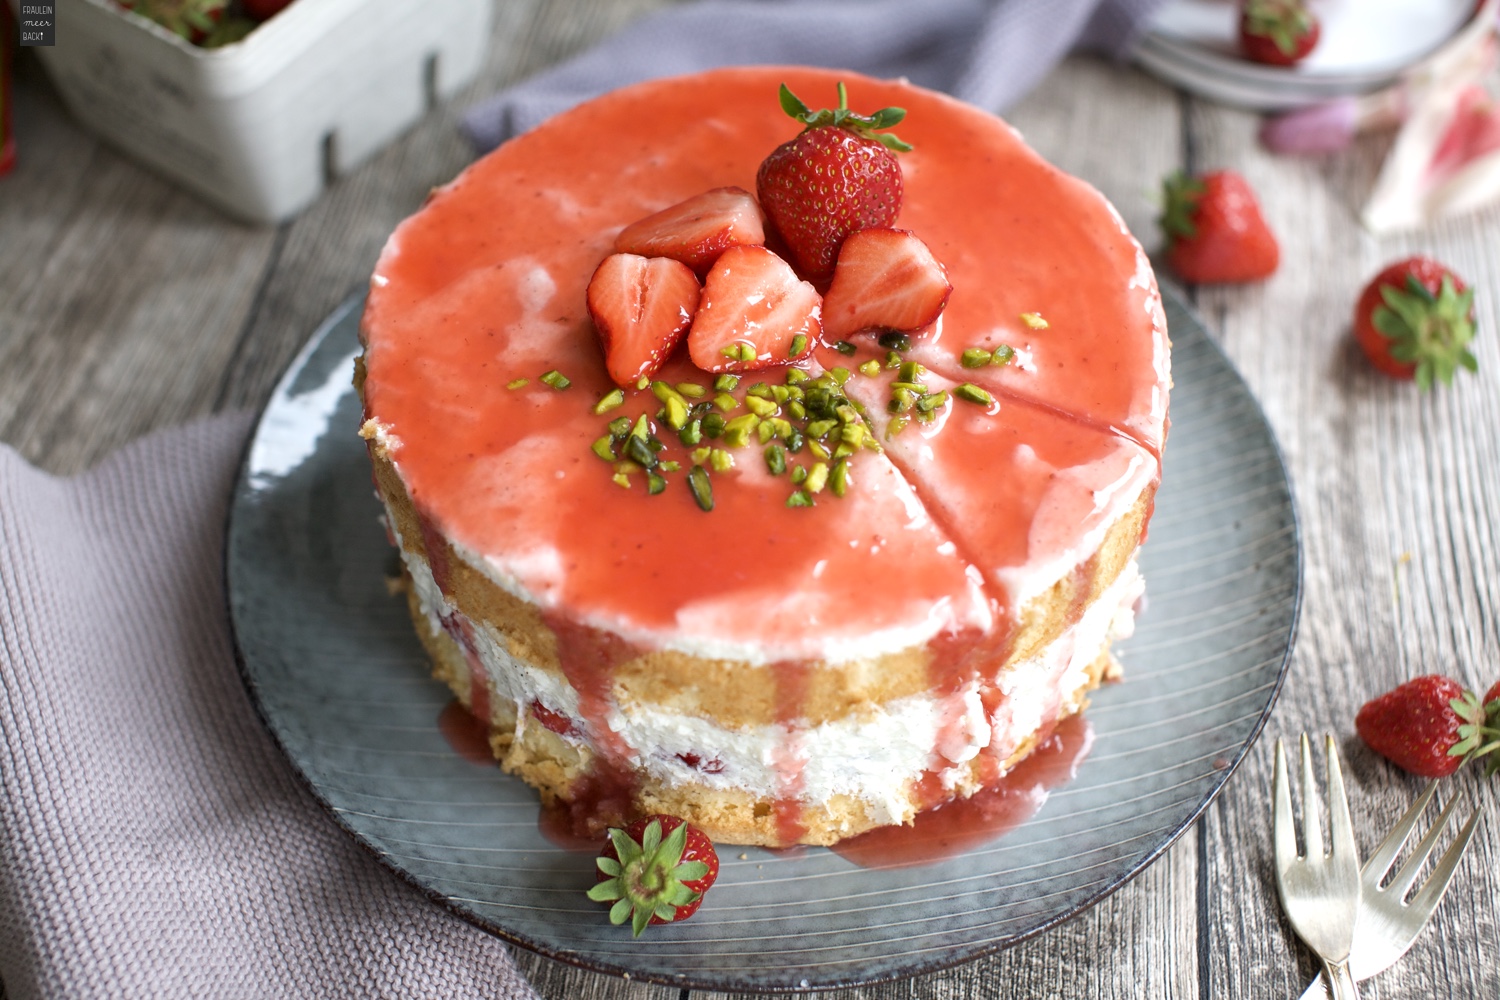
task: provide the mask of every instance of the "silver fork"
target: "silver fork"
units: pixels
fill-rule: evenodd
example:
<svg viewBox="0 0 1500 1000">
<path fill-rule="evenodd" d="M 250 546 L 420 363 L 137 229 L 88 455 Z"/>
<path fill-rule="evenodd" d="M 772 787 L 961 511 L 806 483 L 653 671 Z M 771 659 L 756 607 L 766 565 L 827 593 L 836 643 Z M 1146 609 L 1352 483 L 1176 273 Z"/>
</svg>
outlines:
<svg viewBox="0 0 1500 1000">
<path fill-rule="evenodd" d="M 1429 785 L 1388 834 L 1362 869 L 1362 894 L 1357 933 L 1349 963 L 1352 977 L 1359 982 L 1385 971 L 1407 952 L 1441 901 L 1474 834 L 1481 812 L 1474 810 L 1420 888 L 1409 901 L 1405 899 L 1453 815 L 1458 799 L 1451 800 L 1419 843 L 1414 852 L 1384 887 L 1381 882 L 1435 795 L 1436 783 Z M 1330 1000 L 1326 984 L 1321 975 L 1307 987 L 1300 1000 Z"/>
<path fill-rule="evenodd" d="M 1296 933 L 1322 959 L 1333 1000 L 1357 1000 L 1358 992 L 1348 966 L 1361 899 L 1360 867 L 1334 737 L 1326 736 L 1330 839 L 1326 854 L 1320 821 L 1321 806 L 1313 773 L 1309 740 L 1304 733 L 1300 741 L 1305 855 L 1298 855 L 1284 747 L 1279 739 L 1276 744 L 1273 837 L 1278 886 L 1285 911 Z"/>
</svg>

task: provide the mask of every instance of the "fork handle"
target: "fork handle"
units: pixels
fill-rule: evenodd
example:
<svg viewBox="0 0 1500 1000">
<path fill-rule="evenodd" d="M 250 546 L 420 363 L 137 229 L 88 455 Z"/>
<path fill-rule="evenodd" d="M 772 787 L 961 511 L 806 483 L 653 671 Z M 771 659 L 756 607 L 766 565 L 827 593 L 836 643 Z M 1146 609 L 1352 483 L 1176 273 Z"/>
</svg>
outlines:
<svg viewBox="0 0 1500 1000">
<path fill-rule="evenodd" d="M 1349 964 L 1347 960 L 1340 962 L 1324 961 L 1324 968 L 1329 984 L 1330 993 L 1333 1000 L 1358 1000 L 1358 989 L 1350 973 Z"/>
</svg>

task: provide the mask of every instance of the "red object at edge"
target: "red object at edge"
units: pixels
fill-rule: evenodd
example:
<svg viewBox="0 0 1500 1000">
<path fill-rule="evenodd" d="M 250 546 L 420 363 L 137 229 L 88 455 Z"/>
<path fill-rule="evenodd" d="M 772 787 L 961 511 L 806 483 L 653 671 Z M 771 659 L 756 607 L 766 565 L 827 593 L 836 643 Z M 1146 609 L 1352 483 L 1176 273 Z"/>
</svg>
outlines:
<svg viewBox="0 0 1500 1000">
<path fill-rule="evenodd" d="M 0 0 L 0 177 L 6 174 L 14 167 L 15 151 L 11 105 L 14 51 L 17 27 L 8 3 Z"/>
</svg>

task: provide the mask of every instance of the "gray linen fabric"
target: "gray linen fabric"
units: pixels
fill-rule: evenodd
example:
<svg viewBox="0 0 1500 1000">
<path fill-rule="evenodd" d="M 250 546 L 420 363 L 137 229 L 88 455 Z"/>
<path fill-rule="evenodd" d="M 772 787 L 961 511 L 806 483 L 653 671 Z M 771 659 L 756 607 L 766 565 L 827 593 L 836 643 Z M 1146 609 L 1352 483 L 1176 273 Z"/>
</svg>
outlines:
<svg viewBox="0 0 1500 1000">
<path fill-rule="evenodd" d="M 131 445 L 85 475 L 63 480 L 40 472 L 0 445 L 0 978 L 11 998 L 472 997 L 536 998 L 499 941 L 444 912 L 378 864 L 337 827 L 297 780 L 255 715 L 233 664 L 222 587 L 222 548 L 226 502 L 250 420 L 235 414 L 164 432 Z"/>
<path fill-rule="evenodd" d="M 647 16 L 584 54 L 541 73 L 469 109 L 462 128 L 479 150 L 485 150 L 584 100 L 626 83 L 734 64 L 798 64 L 844 68 L 883 78 L 904 76 L 921 85 L 945 91 L 986 109 L 1000 110 L 1027 92 L 1071 49 L 1096 51 L 1118 58 L 1125 56 L 1161 0 L 705 0 Z"/>
</svg>

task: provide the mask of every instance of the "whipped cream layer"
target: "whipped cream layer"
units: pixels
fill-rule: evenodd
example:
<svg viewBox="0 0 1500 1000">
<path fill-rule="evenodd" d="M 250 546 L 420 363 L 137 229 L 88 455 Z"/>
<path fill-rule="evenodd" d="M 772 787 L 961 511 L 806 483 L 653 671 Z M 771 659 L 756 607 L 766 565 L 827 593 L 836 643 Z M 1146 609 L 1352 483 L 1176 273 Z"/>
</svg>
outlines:
<svg viewBox="0 0 1500 1000">
<path fill-rule="evenodd" d="M 687 785 L 746 792 L 764 799 L 782 798 L 791 786 L 802 803 L 818 803 L 843 794 L 863 801 L 877 825 L 907 822 L 920 808 L 912 789 L 927 773 L 936 772 L 950 788 L 961 772 L 952 768 L 986 752 L 1004 762 L 1030 738 L 1079 707 L 1090 683 L 1089 669 L 1111 640 L 1128 637 L 1134 629 L 1134 608 L 1145 585 L 1133 561 L 1071 627 L 1036 654 L 1012 664 L 989 682 L 1001 695 L 988 712 L 980 682 L 972 681 L 947 696 L 928 693 L 901 698 L 855 716 L 810 726 L 780 723 L 734 729 L 658 704 L 612 703 L 603 721 L 630 755 L 625 763 L 665 786 Z M 505 639 L 488 626 L 465 617 L 440 589 L 426 561 L 403 547 L 403 559 L 430 628 L 447 633 L 466 650 L 468 669 L 482 671 L 491 706 L 505 701 L 515 705 L 519 738 L 527 725 L 539 725 L 533 706 L 541 706 L 554 719 L 581 720 L 586 716 L 577 693 L 565 679 L 510 655 Z M 558 734 L 563 740 L 596 752 L 577 721 Z"/>
</svg>

